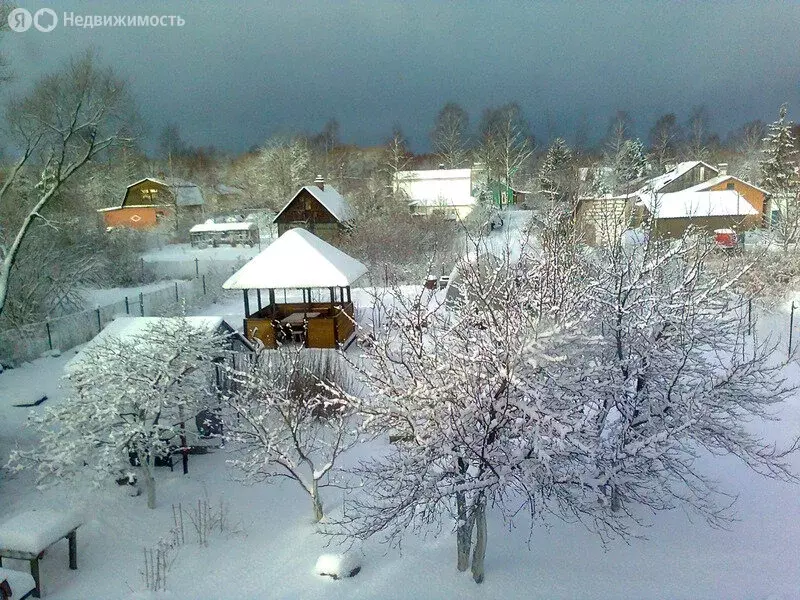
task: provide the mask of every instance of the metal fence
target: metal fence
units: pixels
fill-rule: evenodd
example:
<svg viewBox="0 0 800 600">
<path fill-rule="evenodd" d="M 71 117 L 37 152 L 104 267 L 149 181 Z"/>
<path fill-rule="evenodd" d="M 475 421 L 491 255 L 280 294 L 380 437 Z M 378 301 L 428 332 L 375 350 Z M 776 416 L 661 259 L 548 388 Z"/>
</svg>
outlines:
<svg viewBox="0 0 800 600">
<path fill-rule="evenodd" d="M 0 332 L 0 363 L 14 364 L 35 359 L 50 351 L 65 351 L 90 340 L 109 322 L 119 316 L 171 316 L 179 314 L 185 308 L 204 306 L 219 299 L 223 291 L 221 287 L 226 278 L 245 261 L 240 261 L 239 265 L 206 265 L 207 272 L 197 271 L 193 279 L 175 282 L 160 289 L 127 296 L 117 302 L 82 311 Z"/>
</svg>

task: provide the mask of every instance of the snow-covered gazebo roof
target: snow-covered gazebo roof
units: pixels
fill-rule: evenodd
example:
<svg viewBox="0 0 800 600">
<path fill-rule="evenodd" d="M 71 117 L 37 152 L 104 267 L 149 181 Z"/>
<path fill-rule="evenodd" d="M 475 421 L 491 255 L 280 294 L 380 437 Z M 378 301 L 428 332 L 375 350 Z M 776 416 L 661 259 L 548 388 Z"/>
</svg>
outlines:
<svg viewBox="0 0 800 600">
<path fill-rule="evenodd" d="M 367 267 L 357 260 L 309 232 L 299 227 L 286 232 L 259 254 L 253 258 L 223 284 L 223 289 L 285 289 L 347 287 L 367 272 Z"/>
</svg>

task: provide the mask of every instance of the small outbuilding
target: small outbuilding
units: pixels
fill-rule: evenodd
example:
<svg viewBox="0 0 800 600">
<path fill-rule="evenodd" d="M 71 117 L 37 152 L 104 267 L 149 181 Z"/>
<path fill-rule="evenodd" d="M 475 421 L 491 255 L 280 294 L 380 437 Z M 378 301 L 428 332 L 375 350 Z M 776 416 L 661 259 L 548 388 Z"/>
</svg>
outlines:
<svg viewBox="0 0 800 600">
<path fill-rule="evenodd" d="M 247 222 L 215 223 L 211 222 L 195 225 L 190 230 L 190 241 L 192 246 L 201 247 L 211 246 L 216 247 L 222 244 L 227 244 L 233 246 L 241 245 L 246 246 L 253 246 L 258 244 L 260 240 L 258 227 L 256 223 Z"/>
<path fill-rule="evenodd" d="M 305 229 L 297 228 L 288 231 L 246 264 L 223 284 L 223 289 L 243 289 L 244 307 L 244 331 L 249 340 L 259 340 L 268 348 L 276 348 L 279 343 L 294 341 L 299 342 L 310 348 L 326 348 L 347 347 L 355 337 L 355 316 L 351 293 L 351 285 L 368 271 L 365 265 Z M 301 301 L 288 302 L 286 298 L 285 290 L 301 290 Z M 278 303 L 276 291 L 284 291 L 284 303 Z M 250 297 L 251 290 L 256 291 L 255 298 Z"/>
</svg>

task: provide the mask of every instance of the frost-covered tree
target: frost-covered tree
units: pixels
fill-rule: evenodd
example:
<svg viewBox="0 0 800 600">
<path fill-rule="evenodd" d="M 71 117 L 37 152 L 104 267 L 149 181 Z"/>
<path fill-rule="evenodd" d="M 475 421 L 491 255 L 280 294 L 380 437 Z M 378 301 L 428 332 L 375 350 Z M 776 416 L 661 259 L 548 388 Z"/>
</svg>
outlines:
<svg viewBox="0 0 800 600">
<path fill-rule="evenodd" d="M 512 103 L 495 108 L 489 108 L 484 111 L 479 128 L 479 146 L 476 150 L 476 155 L 483 163 L 491 180 L 512 188 L 531 158 L 534 148 L 534 139 L 530 131 L 530 127 L 518 104 Z"/>
<path fill-rule="evenodd" d="M 390 305 L 382 306 L 388 325 L 365 350 L 365 360 L 352 362 L 368 389 L 361 408 L 369 432 L 389 434 L 394 442 L 389 450 L 361 463 L 354 471 L 361 485 L 358 494 L 346 502 L 344 515 L 337 523 L 347 535 L 363 538 L 375 535 L 394 542 L 407 530 L 440 529 L 449 516 L 455 524 L 458 570 L 471 569 L 475 582 L 483 582 L 487 536 L 487 507 L 495 507 L 510 520 L 524 504 L 533 516 L 559 493 L 562 478 L 578 479 L 580 460 L 587 460 L 592 443 L 582 435 L 580 424 L 584 419 L 580 403 L 562 404 L 539 395 L 537 377 L 543 363 L 562 359 L 545 351 L 555 333 L 552 319 L 539 320 L 537 312 L 543 281 L 524 266 L 528 261 L 513 262 L 509 253 L 495 258 L 477 241 L 478 255 L 459 263 L 448 304 L 427 304 L 425 296 L 407 300 L 398 291 Z M 585 509 L 594 512 L 597 502 L 587 502 Z M 577 484 L 574 491 L 584 494 Z"/>
<path fill-rule="evenodd" d="M 71 392 L 65 401 L 44 410 L 42 414 L 32 418 L 32 424 L 42 436 L 34 448 L 16 450 L 9 463 L 18 470 L 34 465 L 40 482 L 54 481 L 69 476 L 102 478 L 115 475 L 134 457 L 140 466 L 149 508 L 156 508 L 156 491 L 153 470 L 156 459 L 180 446 L 191 430 L 186 427 L 202 411 L 216 402 L 216 360 L 224 356 L 224 338 L 204 327 L 194 326 L 183 317 L 163 319 L 158 325 L 147 324 L 139 332 L 119 337 L 110 335 L 84 351 L 84 356 L 68 372 L 64 384 Z"/>
<path fill-rule="evenodd" d="M 14 189 L 25 185 L 24 196 L 31 198 L 18 223 L 5 223 L 0 230 L 0 314 L 2 314 L 8 293 L 9 279 L 25 237 L 35 221 L 46 222 L 46 210 L 62 189 L 88 162 L 98 159 L 115 146 L 129 141 L 135 119 L 133 105 L 125 84 L 110 68 L 102 67 L 94 53 L 88 52 L 70 61 L 61 72 L 44 76 L 36 83 L 28 95 L 11 100 L 7 108 L 5 120 L 8 137 L 19 150 L 18 156 L 3 175 L 0 191 L 0 210 L 11 201 Z"/>
<path fill-rule="evenodd" d="M 550 205 L 560 205 L 569 204 L 569 196 L 576 181 L 576 171 L 571 150 L 563 138 L 556 138 L 549 147 L 539 168 L 538 177 L 539 189 Z"/>
<path fill-rule="evenodd" d="M 784 252 L 788 251 L 789 244 L 795 241 L 800 230 L 800 178 L 796 172 L 798 151 L 792 129 L 794 122 L 787 120 L 787 104 L 780 106 L 778 119 L 769 126 L 767 134 L 763 141 L 763 156 L 760 164 L 762 185 L 772 194 L 772 208 L 780 213 L 777 227 L 782 239 Z"/>
<path fill-rule="evenodd" d="M 469 116 L 465 109 L 455 102 L 447 102 L 437 115 L 431 137 L 433 148 L 440 162 L 447 168 L 459 168 L 464 166 L 468 159 L 469 153 L 467 147 L 468 138 Z"/>
<path fill-rule="evenodd" d="M 760 120 L 755 120 L 747 123 L 730 134 L 726 144 L 737 151 L 731 162 L 731 173 L 746 181 L 759 182 L 761 178 L 760 162 L 762 158 L 763 140 L 766 134 L 766 125 Z"/>
<path fill-rule="evenodd" d="M 637 138 L 635 139 L 626 139 L 607 147 L 602 165 L 602 169 L 596 178 L 600 189 L 601 193 L 622 194 L 631 193 L 635 184 L 647 173 L 647 163 L 642 142 Z"/>
<path fill-rule="evenodd" d="M 270 139 L 252 155 L 242 160 L 232 171 L 232 182 L 241 187 L 250 198 L 249 205 L 263 208 L 265 202 L 276 211 L 280 208 L 303 186 L 311 184 L 315 177 L 312 167 L 312 155 L 307 140 L 301 136 L 280 137 Z"/>
<path fill-rule="evenodd" d="M 362 408 L 371 432 L 391 433 L 394 442 L 388 450 L 361 463 L 355 472 L 363 486 L 347 503 L 340 525 L 348 535 L 396 540 L 407 530 L 439 529 L 452 517 L 456 534 L 458 569 L 467 569 L 471 552 L 473 579 L 481 583 L 487 542 L 487 512 L 490 506 L 510 522 L 525 514 L 533 525 L 551 515 L 582 523 L 602 536 L 630 536 L 640 522 L 642 505 L 655 511 L 683 507 L 696 511 L 714 524 L 726 522 L 728 498 L 701 469 L 701 456 L 732 454 L 763 475 L 792 480 L 785 453 L 762 440 L 747 425 L 754 418 L 767 417 L 788 394 L 770 345 L 755 343 L 744 346 L 741 300 L 735 292 L 736 273 L 711 273 L 705 260 L 710 249 L 688 237 L 673 244 L 652 243 L 630 252 L 618 246 L 595 262 L 590 254 L 574 253 L 569 261 L 549 265 L 571 283 L 568 296 L 552 295 L 542 276 L 543 256 L 527 250 L 495 256 L 485 250 L 460 264 L 452 285 L 458 290 L 446 305 L 398 301 L 386 308 L 388 326 L 366 350 L 364 363 L 354 363 L 368 389 Z"/>
<path fill-rule="evenodd" d="M 346 376 L 338 363 L 332 363 L 329 356 L 310 355 L 302 350 L 261 350 L 255 354 L 244 370 L 232 371 L 230 377 L 234 383 L 232 392 L 225 397 L 226 436 L 234 457 L 230 462 L 241 473 L 243 482 L 252 483 L 285 477 L 298 483 L 311 499 L 314 522 L 323 518 L 323 505 L 319 489 L 326 486 L 337 460 L 357 439 L 357 428 L 353 425 L 350 407 L 339 384 Z"/>
<path fill-rule="evenodd" d="M 392 196 L 396 198 L 401 194 L 397 184 L 397 173 L 407 169 L 412 155 L 408 147 L 408 141 L 399 125 L 393 125 L 391 137 L 387 140 L 383 150 L 383 161 L 382 170 L 385 175 L 386 185 Z"/>
<path fill-rule="evenodd" d="M 681 128 L 674 113 L 668 113 L 659 117 L 649 132 L 650 153 L 653 159 L 658 174 L 663 173 L 667 165 L 674 161 L 678 146 L 681 142 L 682 136 Z"/>
</svg>

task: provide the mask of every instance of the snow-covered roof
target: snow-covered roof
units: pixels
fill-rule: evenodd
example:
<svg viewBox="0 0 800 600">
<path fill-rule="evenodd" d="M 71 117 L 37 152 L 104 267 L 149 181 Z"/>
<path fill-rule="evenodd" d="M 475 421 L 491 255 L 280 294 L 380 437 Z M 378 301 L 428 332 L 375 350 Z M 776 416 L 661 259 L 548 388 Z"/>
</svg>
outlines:
<svg viewBox="0 0 800 600">
<path fill-rule="evenodd" d="M 716 168 L 702 161 L 686 161 L 677 164 L 673 169 L 663 174 L 648 180 L 643 188 L 655 192 L 657 192 L 670 183 L 686 173 L 698 165 L 703 165 L 715 172 L 719 172 Z"/>
<path fill-rule="evenodd" d="M 336 189 L 331 186 L 326 185 L 324 190 L 314 185 L 309 185 L 300 189 L 278 213 L 273 220 L 274 222 L 297 197 L 303 190 L 307 191 L 315 198 L 341 223 L 352 221 L 355 216 L 353 209 L 347 201 Z"/>
<path fill-rule="evenodd" d="M 199 187 L 193 184 L 188 185 L 174 186 L 170 188 L 175 192 L 176 206 L 198 206 L 204 204 L 204 199 L 201 191 Z"/>
<path fill-rule="evenodd" d="M 477 201 L 472 194 L 471 169 L 434 169 L 428 170 L 398 171 L 395 176 L 395 183 L 398 189 L 407 196 L 411 204 L 426 206 L 471 206 Z"/>
<path fill-rule="evenodd" d="M 197 224 L 190 229 L 190 233 L 215 232 L 232 231 L 257 230 L 257 224 L 250 222 L 228 222 L 226 223 L 209 223 Z"/>
<path fill-rule="evenodd" d="M 702 191 L 730 180 L 739 182 L 744 184 L 765 194 L 770 194 L 766 190 L 746 181 L 732 175 L 719 175 L 710 179 L 695 185 L 682 191 Z"/>
<path fill-rule="evenodd" d="M 233 330 L 222 317 L 216 316 L 159 317 L 149 317 L 118 317 L 109 323 L 72 358 L 66 364 L 64 368 L 66 373 L 70 373 L 86 359 L 88 353 L 94 348 L 111 340 L 129 340 L 141 337 L 151 331 L 163 326 L 166 321 L 179 321 L 198 331 L 212 333 L 220 329 L 224 324 L 228 329 Z"/>
<path fill-rule="evenodd" d="M 742 196 L 734 190 L 706 191 L 684 191 L 663 194 L 656 197 L 650 195 L 642 197 L 642 203 L 654 217 L 661 219 L 705 217 L 714 216 L 734 216 L 757 215 L 758 211 Z"/>
<path fill-rule="evenodd" d="M 347 287 L 366 273 L 367 269 L 362 263 L 304 229 L 295 228 L 286 232 L 246 264 L 223 284 L 223 289 L 258 289 Z"/>
<path fill-rule="evenodd" d="M 150 181 L 171 188 L 175 196 L 176 205 L 181 206 L 198 206 L 204 204 L 204 199 L 200 188 L 194 183 L 179 178 L 171 177 L 160 179 L 152 177 L 145 177 L 127 186 L 127 190 L 145 181 Z"/>
</svg>

